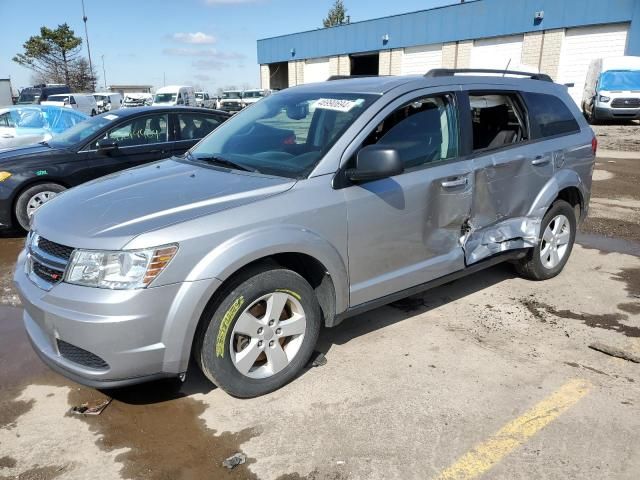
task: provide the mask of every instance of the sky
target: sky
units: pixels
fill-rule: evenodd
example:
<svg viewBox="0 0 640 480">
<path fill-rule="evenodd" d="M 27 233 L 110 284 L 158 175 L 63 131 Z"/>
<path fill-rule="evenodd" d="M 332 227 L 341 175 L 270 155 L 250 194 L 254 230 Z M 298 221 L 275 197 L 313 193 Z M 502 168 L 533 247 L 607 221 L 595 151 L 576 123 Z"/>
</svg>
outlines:
<svg viewBox="0 0 640 480">
<path fill-rule="evenodd" d="M 211 93 L 224 86 L 259 87 L 259 67 L 257 63 L 256 40 L 264 38 L 319 28 L 334 0 L 328 0 L 84 0 L 92 61 L 97 71 L 99 86 L 106 84 L 102 66 L 103 58 L 107 84 L 147 84 L 156 87 L 173 84 L 198 85 Z M 38 34 L 41 26 L 52 28 L 66 22 L 83 40 L 83 52 L 86 57 L 81 0 L 0 0 L 0 16 L 3 20 L 0 34 L 0 78 L 10 77 L 14 88 L 32 85 L 32 72 L 10 60 L 14 55 L 23 51 L 22 45 L 30 36 Z M 458 2 L 454 0 L 405 0 L 393 2 L 386 0 L 343 0 L 353 22 L 434 7 Z"/>
</svg>

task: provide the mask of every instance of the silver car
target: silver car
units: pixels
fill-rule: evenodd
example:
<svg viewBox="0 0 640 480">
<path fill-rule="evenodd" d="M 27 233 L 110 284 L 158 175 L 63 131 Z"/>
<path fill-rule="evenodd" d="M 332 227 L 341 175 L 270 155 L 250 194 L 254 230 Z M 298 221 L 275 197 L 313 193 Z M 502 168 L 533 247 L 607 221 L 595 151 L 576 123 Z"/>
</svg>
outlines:
<svg viewBox="0 0 640 480">
<path fill-rule="evenodd" d="M 24 325 L 36 351 L 53 369 L 78 382 L 100 388 L 117 387 L 158 378 L 184 376 L 192 356 L 211 381 L 236 397 L 252 397 L 275 390 L 293 379 L 308 363 L 322 325 L 333 327 L 346 318 L 507 260 L 523 276 L 538 281 L 559 275 L 570 256 L 578 224 L 587 214 L 597 140 L 565 89 L 544 75 L 499 74 L 436 70 L 424 76 L 344 79 L 295 87 L 273 94 L 226 122 L 183 156 L 126 170 L 68 190 L 42 206 L 35 216 L 14 276 L 24 307 Z"/>
</svg>

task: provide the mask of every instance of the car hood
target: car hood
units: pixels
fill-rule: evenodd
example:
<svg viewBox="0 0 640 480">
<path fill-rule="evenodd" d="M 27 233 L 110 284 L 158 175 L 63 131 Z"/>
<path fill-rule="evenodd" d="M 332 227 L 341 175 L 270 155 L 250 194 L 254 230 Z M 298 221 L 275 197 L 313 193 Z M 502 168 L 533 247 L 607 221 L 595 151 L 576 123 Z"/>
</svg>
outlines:
<svg viewBox="0 0 640 480">
<path fill-rule="evenodd" d="M 98 179 L 65 192 L 41 207 L 34 217 L 32 228 L 44 237 L 58 243 L 78 248 L 107 249 L 120 249 L 135 237 L 143 233 L 252 202 L 284 192 L 295 184 L 294 180 L 278 177 L 273 177 L 246 172 L 205 167 L 175 159 L 171 159 L 131 169 Z"/>
<path fill-rule="evenodd" d="M 14 160 L 19 160 L 25 157 L 33 157 L 44 158 L 58 154 L 62 151 L 48 146 L 36 143 L 30 145 L 14 147 L 4 149 L 0 149 L 0 166 Z M 19 139 L 21 137 L 15 137 Z"/>
</svg>

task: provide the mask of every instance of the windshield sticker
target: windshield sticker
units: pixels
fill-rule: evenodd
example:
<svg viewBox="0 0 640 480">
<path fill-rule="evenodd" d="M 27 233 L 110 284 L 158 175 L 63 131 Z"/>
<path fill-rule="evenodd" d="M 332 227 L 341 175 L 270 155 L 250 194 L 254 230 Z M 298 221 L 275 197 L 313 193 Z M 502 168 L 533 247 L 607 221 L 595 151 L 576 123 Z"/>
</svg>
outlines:
<svg viewBox="0 0 640 480">
<path fill-rule="evenodd" d="M 104 118 L 108 120 L 115 120 L 119 118 L 117 115 L 109 114 L 110 115 L 106 115 L 102 118 Z"/>
<path fill-rule="evenodd" d="M 314 107 L 318 108 L 342 112 L 348 112 L 354 108 L 354 107 L 359 106 L 364 103 L 364 99 L 351 100 L 341 99 L 321 98 L 316 101 Z"/>
</svg>

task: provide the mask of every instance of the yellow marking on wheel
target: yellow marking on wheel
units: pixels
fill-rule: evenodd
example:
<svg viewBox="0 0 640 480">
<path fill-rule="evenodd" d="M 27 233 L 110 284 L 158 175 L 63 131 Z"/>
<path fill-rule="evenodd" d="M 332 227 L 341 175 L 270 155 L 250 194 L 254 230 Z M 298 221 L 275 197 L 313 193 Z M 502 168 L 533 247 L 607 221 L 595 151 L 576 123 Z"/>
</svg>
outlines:
<svg viewBox="0 0 640 480">
<path fill-rule="evenodd" d="M 436 477 L 437 480 L 466 480 L 475 479 L 489 470 L 506 456 L 540 431 L 567 410 L 573 406 L 589 392 L 590 385 L 587 381 L 580 379 L 575 379 L 570 381 L 546 398 L 517 418 L 508 423 L 492 436 L 472 449 Z"/>
<path fill-rule="evenodd" d="M 291 290 L 287 289 L 278 289 L 275 291 L 289 294 L 294 297 L 298 300 L 300 301 L 301 300 L 301 296 L 297 293 Z"/>
<path fill-rule="evenodd" d="M 244 303 L 244 299 L 243 296 L 239 296 L 233 303 L 225 314 L 222 320 L 217 337 L 216 342 L 216 356 L 220 357 L 224 357 L 225 346 L 227 333 L 229 327 L 231 323 L 235 317 L 238 311 Z"/>
</svg>

